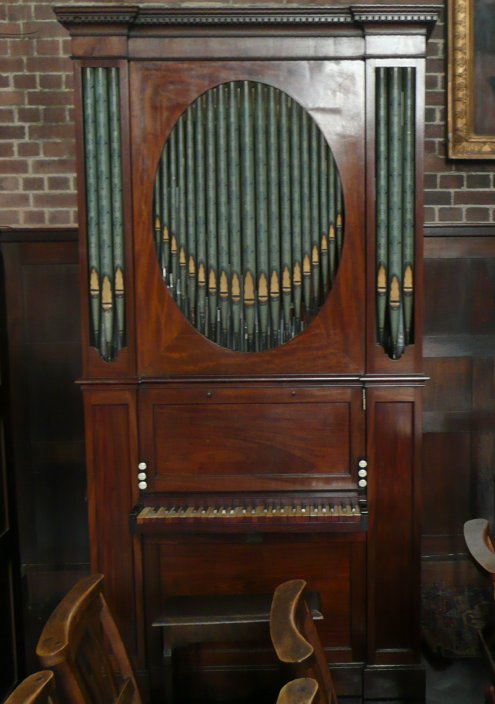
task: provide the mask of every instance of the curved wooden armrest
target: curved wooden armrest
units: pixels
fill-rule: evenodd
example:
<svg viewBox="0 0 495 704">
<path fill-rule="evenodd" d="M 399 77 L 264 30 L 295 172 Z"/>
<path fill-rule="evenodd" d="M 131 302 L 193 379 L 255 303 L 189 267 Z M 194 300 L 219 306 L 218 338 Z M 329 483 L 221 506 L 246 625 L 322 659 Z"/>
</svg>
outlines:
<svg viewBox="0 0 495 704">
<path fill-rule="evenodd" d="M 278 586 L 274 593 L 271 610 L 270 623 L 270 634 L 275 651 L 280 661 L 284 663 L 302 663 L 313 655 L 314 650 L 312 646 L 301 633 L 297 623 L 297 614 L 300 601 L 306 587 L 306 582 L 301 579 L 296 579 L 284 583 Z"/>
<path fill-rule="evenodd" d="M 480 518 L 467 521 L 464 525 L 464 535 L 466 544 L 473 558 L 495 579 L 495 552 L 492 543 L 488 534 L 488 521 Z"/>
<path fill-rule="evenodd" d="M 35 673 L 25 678 L 5 701 L 4 704 L 56 704 L 55 683 L 53 671 L 43 670 Z M 293 700 L 287 700 L 288 703 Z"/>
<path fill-rule="evenodd" d="M 318 682 L 312 678 L 298 678 L 287 683 L 282 688 L 277 699 L 277 704 L 315 704 L 318 691 Z"/>
<path fill-rule="evenodd" d="M 43 666 L 52 667 L 64 661 L 70 648 L 71 634 L 74 629 L 79 627 L 79 616 L 91 601 L 99 596 L 104 575 L 96 574 L 83 578 L 74 586 L 63 600 L 59 603 L 46 623 L 37 644 L 36 653 Z"/>
</svg>

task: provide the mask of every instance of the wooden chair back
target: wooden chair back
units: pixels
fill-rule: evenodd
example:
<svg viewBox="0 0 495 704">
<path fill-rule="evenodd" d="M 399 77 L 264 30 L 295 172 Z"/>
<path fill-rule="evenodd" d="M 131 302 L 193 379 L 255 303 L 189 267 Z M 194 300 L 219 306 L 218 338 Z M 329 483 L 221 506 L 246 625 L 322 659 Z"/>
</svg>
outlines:
<svg viewBox="0 0 495 704">
<path fill-rule="evenodd" d="M 337 697 L 328 665 L 306 598 L 306 582 L 301 579 L 284 582 L 276 588 L 272 602 L 270 617 L 270 632 L 273 645 L 280 662 L 288 665 L 294 677 L 307 677 L 315 679 L 318 683 L 318 693 L 315 701 L 319 704 L 337 704 Z"/>
<path fill-rule="evenodd" d="M 14 690 L 4 702 L 4 704 L 58 704 L 58 701 L 55 688 L 55 680 L 53 672 L 49 671 L 39 671 L 25 678 Z"/>
<path fill-rule="evenodd" d="M 72 704 L 142 704 L 132 668 L 118 629 L 106 603 L 102 590 L 103 575 L 93 575 L 81 579 L 60 602 L 46 623 L 38 642 L 36 653 L 43 667 L 51 668 L 54 672 L 60 696 Z"/>
<path fill-rule="evenodd" d="M 318 682 L 312 678 L 299 678 L 290 681 L 281 688 L 276 704 L 316 704 L 318 691 Z"/>
<path fill-rule="evenodd" d="M 467 521 L 464 525 L 464 535 L 466 544 L 471 554 L 478 564 L 488 572 L 491 578 L 494 589 L 494 597 L 495 595 L 495 550 L 488 533 L 488 522 L 486 519 L 478 518 Z"/>
</svg>

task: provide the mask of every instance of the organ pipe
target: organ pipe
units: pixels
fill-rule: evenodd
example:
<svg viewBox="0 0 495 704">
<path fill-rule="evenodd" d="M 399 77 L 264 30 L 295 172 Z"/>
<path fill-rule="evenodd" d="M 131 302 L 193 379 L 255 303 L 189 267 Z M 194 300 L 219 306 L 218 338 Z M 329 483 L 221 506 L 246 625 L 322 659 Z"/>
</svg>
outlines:
<svg viewBox="0 0 495 704">
<path fill-rule="evenodd" d="M 338 239 L 343 233 L 343 200 L 339 174 L 329 146 L 312 117 L 296 101 L 275 88 L 251 81 L 240 81 L 217 86 L 198 98 L 179 119 L 166 142 L 155 179 L 154 198 L 154 228 L 158 219 L 163 238 L 154 238 L 163 278 L 179 307 L 198 330 L 215 342 L 235 351 L 250 352 L 267 350 L 291 339 L 309 324 L 330 291 L 339 261 Z M 170 245 L 165 247 L 165 232 Z"/>
</svg>

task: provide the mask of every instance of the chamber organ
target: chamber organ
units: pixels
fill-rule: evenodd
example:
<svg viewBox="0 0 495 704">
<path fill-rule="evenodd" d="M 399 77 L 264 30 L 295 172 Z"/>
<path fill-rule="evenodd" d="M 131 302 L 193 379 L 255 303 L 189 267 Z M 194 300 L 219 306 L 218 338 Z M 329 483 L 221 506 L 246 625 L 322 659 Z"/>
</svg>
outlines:
<svg viewBox="0 0 495 704">
<path fill-rule="evenodd" d="M 423 696 L 423 678 L 419 660 L 419 468 L 421 387 L 422 129 L 425 43 L 437 15 L 434 6 L 381 3 L 351 6 L 214 4 L 204 10 L 186 3 L 173 6 L 77 6 L 56 8 L 57 17 L 71 32 L 76 81 L 84 345 L 82 386 L 85 408 L 92 566 L 105 574 L 108 593 L 144 683 L 159 691 L 161 678 L 160 641 L 151 626 L 167 596 L 267 593 L 283 580 L 302 576 L 319 595 L 325 619 L 320 631 L 341 696 L 366 700 Z M 197 658 L 183 661 L 195 673 L 188 700 L 225 697 L 229 687 L 264 685 L 272 665 L 267 647 L 205 647 Z"/>
</svg>

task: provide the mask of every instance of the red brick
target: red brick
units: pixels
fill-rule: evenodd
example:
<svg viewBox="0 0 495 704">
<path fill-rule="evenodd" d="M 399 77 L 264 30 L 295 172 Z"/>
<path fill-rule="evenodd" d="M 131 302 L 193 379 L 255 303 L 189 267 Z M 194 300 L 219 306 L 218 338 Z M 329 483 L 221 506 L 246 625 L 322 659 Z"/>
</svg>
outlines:
<svg viewBox="0 0 495 704">
<path fill-rule="evenodd" d="M 8 8 L 8 19 L 11 21 L 24 21 L 32 19 L 32 8 L 30 4 L 22 5 L 17 4 L 15 5 L 10 5 Z"/>
<path fill-rule="evenodd" d="M 45 179 L 42 177 L 24 177 L 22 181 L 23 185 L 23 189 L 27 191 L 40 191 L 44 189 L 45 185 Z"/>
<path fill-rule="evenodd" d="M 0 142 L 0 157 L 14 157 L 14 143 L 11 141 L 6 141 L 4 142 Z"/>
<path fill-rule="evenodd" d="M 438 175 L 436 174 L 431 174 L 429 173 L 424 175 L 424 188 L 432 190 L 437 188 L 438 186 Z"/>
<path fill-rule="evenodd" d="M 7 74 L 0 74 L 0 88 L 6 88 L 10 87 L 11 83 L 11 76 Z M 1 96 L 0 99 L 1 101 Z"/>
<path fill-rule="evenodd" d="M 40 208 L 73 208 L 76 204 L 76 194 L 60 193 L 41 193 L 33 195 L 34 206 Z"/>
<path fill-rule="evenodd" d="M 467 188 L 491 188 L 491 174 L 466 174 L 466 184 Z"/>
<path fill-rule="evenodd" d="M 446 207 L 441 207 L 438 209 L 439 221 L 442 222 L 462 222 L 463 216 L 462 208 Z"/>
<path fill-rule="evenodd" d="M 0 39 L 0 55 L 2 56 L 6 56 L 10 55 L 10 51 L 9 46 L 7 39 Z"/>
<path fill-rule="evenodd" d="M 68 90 L 73 90 L 74 86 L 74 77 L 73 73 L 66 73 L 64 77 L 64 87 Z"/>
<path fill-rule="evenodd" d="M 63 57 L 30 57 L 26 59 L 26 67 L 27 71 L 44 73 L 57 72 L 65 73 L 71 70 L 70 59 Z"/>
<path fill-rule="evenodd" d="M 55 210 L 48 210 L 48 224 L 53 225 L 67 225 L 71 224 L 72 220 L 72 214 L 70 210 L 64 210 L 59 209 Z"/>
<path fill-rule="evenodd" d="M 17 144 L 18 155 L 22 157 L 36 157 L 40 155 L 40 142 L 29 141 L 27 142 L 22 142 Z"/>
<path fill-rule="evenodd" d="M 3 106 L 0 110 L 0 125 L 2 125 L 0 135 L 3 135 L 4 126 L 8 123 L 14 122 L 15 118 L 14 108 L 3 108 Z M 1 96 L 0 99 L 1 101 Z"/>
<path fill-rule="evenodd" d="M 426 138 L 443 138 L 445 135 L 445 124 L 427 124 L 425 127 L 425 134 Z"/>
<path fill-rule="evenodd" d="M 54 20 L 54 15 L 51 4 L 35 4 L 34 9 L 34 19 L 39 20 L 43 20 L 47 19 L 50 20 Z"/>
<path fill-rule="evenodd" d="M 7 36 L 14 36 L 21 35 L 23 31 L 23 28 L 20 23 L 12 22 L 4 22 L 1 27 L 2 35 Z"/>
<path fill-rule="evenodd" d="M 435 73 L 437 74 L 442 73 L 445 69 L 445 64 L 443 58 L 432 58 L 427 60 L 427 69 L 428 73 Z"/>
<path fill-rule="evenodd" d="M 61 43 L 59 39 L 37 39 L 36 46 L 37 54 L 43 56 L 57 56 L 61 55 Z"/>
<path fill-rule="evenodd" d="M 454 193 L 454 205 L 484 205 L 491 206 L 495 204 L 495 193 L 491 190 L 487 191 L 468 190 L 458 191 Z"/>
<path fill-rule="evenodd" d="M 12 105 L 21 105 L 25 104 L 25 93 L 21 91 L 6 90 L 1 92 L 1 101 L 3 106 Z"/>
<path fill-rule="evenodd" d="M 12 38 L 10 41 L 10 57 L 19 57 L 19 59 L 29 56 L 33 56 L 34 52 L 34 44 L 33 39 L 22 37 L 17 38 Z"/>
<path fill-rule="evenodd" d="M 452 205 L 452 191 L 430 190 L 432 191 L 425 191 L 424 197 L 425 205 Z"/>
<path fill-rule="evenodd" d="M 48 178 L 48 189 L 56 191 L 67 191 L 71 190 L 70 178 L 67 176 L 53 176 Z"/>
<path fill-rule="evenodd" d="M 426 207 L 424 210 L 424 216 L 425 224 L 429 224 L 437 222 L 436 215 L 436 208 L 432 207 Z"/>
<path fill-rule="evenodd" d="M 47 107 L 43 109 L 43 121 L 46 123 L 50 123 L 54 124 L 59 123 L 63 123 L 67 122 L 67 108 L 63 107 Z"/>
<path fill-rule="evenodd" d="M 16 158 L 18 159 L 0 159 L 0 174 L 17 174 L 28 173 L 29 169 L 28 166 L 28 161 Z"/>
<path fill-rule="evenodd" d="M 18 109 L 17 114 L 20 121 L 28 123 L 35 123 L 41 121 L 41 109 L 37 107 L 22 107 Z"/>
<path fill-rule="evenodd" d="M 15 57 L 10 57 L 2 59 L 2 73 L 19 73 L 24 71 L 24 62 L 23 58 Z"/>
<path fill-rule="evenodd" d="M 23 210 L 23 225 L 42 225 L 46 224 L 46 215 L 45 211 L 41 210 Z"/>
<path fill-rule="evenodd" d="M 22 74 L 14 74 L 13 79 L 14 87 L 18 89 L 33 89 L 37 88 L 37 78 L 36 74 Z"/>
<path fill-rule="evenodd" d="M 29 125 L 29 139 L 39 139 L 41 140 L 57 138 L 57 139 L 72 138 L 74 137 L 74 128 L 72 124 L 68 125 L 66 124 L 57 126 L 55 131 L 53 125 L 49 124 L 42 124 L 40 125 Z"/>
<path fill-rule="evenodd" d="M 466 208 L 465 218 L 466 222 L 472 223 L 475 222 L 488 222 L 490 219 L 490 208 L 477 208 Z"/>
<path fill-rule="evenodd" d="M 48 157 L 63 157 L 70 156 L 74 145 L 68 143 L 65 141 L 55 141 L 53 142 L 47 142 L 43 143 L 43 156 Z"/>
<path fill-rule="evenodd" d="M 29 105 L 51 106 L 68 105 L 72 103 L 72 98 L 71 94 L 65 91 L 29 91 L 27 94 L 27 100 Z"/>
<path fill-rule="evenodd" d="M 5 176 L 0 178 L 0 191 L 10 191 L 10 192 L 19 190 L 20 186 L 20 181 L 18 177 L 12 176 Z"/>
<path fill-rule="evenodd" d="M 427 90 L 435 90 L 439 88 L 440 79 L 440 75 L 438 74 L 427 74 L 425 78 L 425 86 Z"/>
<path fill-rule="evenodd" d="M 0 209 L 5 208 L 17 208 L 15 207 L 23 208 L 29 206 L 29 194 L 20 192 L 15 194 L 11 193 L 0 193 Z"/>
<path fill-rule="evenodd" d="M 440 106 L 444 104 L 445 100 L 445 90 L 430 90 L 426 92 L 426 104 L 429 106 L 437 105 Z"/>
<path fill-rule="evenodd" d="M 26 129 L 24 125 L 12 125 L 2 126 L 1 135 L 2 139 L 23 139 L 25 136 Z"/>
<path fill-rule="evenodd" d="M 20 221 L 20 216 L 21 212 L 19 209 L 15 210 L 8 210 L 0 210 L 0 226 L 13 226 L 21 224 Z"/>
<path fill-rule="evenodd" d="M 63 84 L 63 74 L 40 74 L 39 79 L 40 83 L 40 87 L 44 89 L 52 89 L 57 90 L 62 88 Z"/>
<path fill-rule="evenodd" d="M 456 189 L 464 187 L 464 175 L 462 174 L 448 173 L 450 174 L 440 174 L 439 179 L 439 187 L 447 189 Z"/>
</svg>

